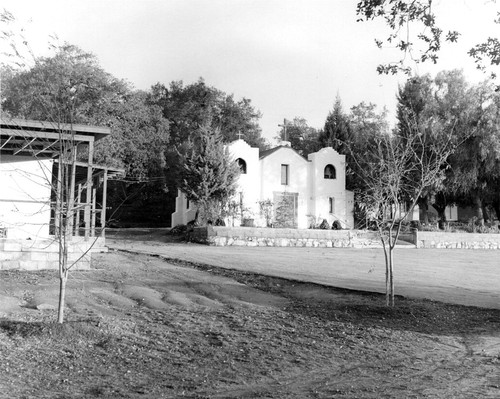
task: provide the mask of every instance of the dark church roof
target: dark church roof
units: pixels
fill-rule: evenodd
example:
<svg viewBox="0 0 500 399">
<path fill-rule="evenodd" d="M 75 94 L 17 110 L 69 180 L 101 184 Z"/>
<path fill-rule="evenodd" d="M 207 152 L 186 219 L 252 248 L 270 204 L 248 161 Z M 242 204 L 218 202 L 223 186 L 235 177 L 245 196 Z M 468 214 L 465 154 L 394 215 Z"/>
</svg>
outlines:
<svg viewBox="0 0 500 399">
<path fill-rule="evenodd" d="M 283 148 L 285 148 L 289 149 L 293 151 L 298 155 L 304 159 L 304 160 L 309 161 L 309 160 L 304 157 L 296 150 L 292 148 L 288 145 L 281 145 L 271 149 L 262 151 L 259 152 L 259 160 L 260 160 L 266 157 Z"/>
</svg>

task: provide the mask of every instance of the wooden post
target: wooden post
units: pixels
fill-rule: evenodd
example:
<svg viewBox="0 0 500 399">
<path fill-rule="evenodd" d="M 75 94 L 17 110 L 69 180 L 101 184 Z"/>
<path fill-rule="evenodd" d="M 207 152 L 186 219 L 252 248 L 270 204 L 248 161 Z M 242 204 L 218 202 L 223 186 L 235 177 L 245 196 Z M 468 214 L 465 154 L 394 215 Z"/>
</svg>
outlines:
<svg viewBox="0 0 500 399">
<path fill-rule="evenodd" d="M 107 197 L 107 188 L 108 170 L 104 168 L 103 181 L 103 191 L 102 204 L 102 208 L 100 217 L 101 227 L 101 232 L 103 239 L 105 236 L 106 219 Z"/>
<path fill-rule="evenodd" d="M 84 237 L 85 241 L 88 241 L 91 228 L 91 206 L 92 188 L 93 160 L 94 144 L 93 139 L 88 143 L 88 157 L 86 189 L 86 201 L 84 218 L 85 224 L 85 233 Z"/>
<path fill-rule="evenodd" d="M 82 183 L 78 184 L 77 198 L 76 202 L 77 208 L 75 218 L 75 235 L 79 235 L 80 220 L 81 206 L 81 201 Z"/>
<path fill-rule="evenodd" d="M 54 215 L 54 235 L 59 238 L 60 235 L 59 226 L 60 218 L 61 200 L 62 180 L 62 155 L 59 156 L 58 169 L 56 187 L 56 199 Z"/>
<path fill-rule="evenodd" d="M 76 163 L 77 145 L 72 149 L 71 158 L 71 174 L 69 191 L 68 196 L 69 194 L 67 205 L 67 233 L 70 236 L 66 238 L 69 242 L 72 238 L 73 234 L 74 221 L 75 213 L 74 214 L 75 206 L 75 191 L 76 169 Z"/>
<path fill-rule="evenodd" d="M 91 237 L 95 237 L 96 217 L 97 210 L 96 209 L 96 196 L 97 190 L 94 186 L 94 188 L 92 188 L 92 199 L 91 218 Z"/>
</svg>

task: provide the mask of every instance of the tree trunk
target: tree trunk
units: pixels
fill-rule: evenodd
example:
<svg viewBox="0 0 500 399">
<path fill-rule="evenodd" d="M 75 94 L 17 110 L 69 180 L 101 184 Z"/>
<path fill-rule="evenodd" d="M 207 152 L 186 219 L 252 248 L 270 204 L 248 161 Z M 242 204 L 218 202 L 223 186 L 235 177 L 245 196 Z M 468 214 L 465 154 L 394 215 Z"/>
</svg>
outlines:
<svg viewBox="0 0 500 399">
<path fill-rule="evenodd" d="M 447 220 L 446 215 L 446 211 L 447 203 L 446 198 L 442 193 L 438 193 L 435 197 L 432 205 L 436 210 L 437 211 L 439 220 L 446 222 Z"/>
<path fill-rule="evenodd" d="M 480 197 L 478 193 L 474 194 L 474 209 L 477 220 L 477 223 L 482 226 L 484 225 L 484 218 L 482 206 L 482 202 Z"/>
<path fill-rule="evenodd" d="M 428 212 L 429 206 L 429 201 L 428 196 L 424 196 L 419 199 L 419 204 L 418 202 L 419 208 L 422 212 L 422 220 L 421 220 L 423 224 L 428 224 L 429 222 Z"/>
<path fill-rule="evenodd" d="M 68 234 L 67 224 L 61 222 L 61 235 L 59 239 L 59 275 L 60 283 L 58 309 L 58 317 L 57 322 L 61 324 L 64 322 L 65 295 L 66 293 L 66 284 L 68 277 L 69 272 L 68 267 L 68 253 L 67 232 Z M 68 221 L 66 217 L 66 222 Z"/>
<path fill-rule="evenodd" d="M 438 219 L 441 221 L 445 222 L 447 221 L 446 214 L 446 206 L 442 206 L 435 204 L 433 204 L 433 206 L 436 210 L 438 214 Z"/>
<path fill-rule="evenodd" d="M 65 302 L 66 286 L 68 275 L 67 270 L 60 275 L 59 303 L 58 304 L 58 318 L 57 322 L 61 324 L 64 322 L 64 312 Z"/>
<path fill-rule="evenodd" d="M 482 207 L 482 211 L 484 222 L 485 223 L 489 223 L 490 220 L 489 215 L 487 208 L 487 207 L 483 201 L 481 207 Z"/>
<path fill-rule="evenodd" d="M 390 306 L 393 307 L 395 303 L 394 298 L 394 263 L 393 265 L 394 259 L 393 253 L 395 248 L 391 247 L 389 249 L 389 267 L 390 287 Z"/>
<path fill-rule="evenodd" d="M 198 205 L 193 222 L 194 226 L 198 226 L 199 224 L 199 205 Z"/>
<path fill-rule="evenodd" d="M 496 219 L 500 221 L 500 198 L 497 198 L 497 199 L 493 201 L 492 206 L 494 210 L 496 215 Z"/>
<path fill-rule="evenodd" d="M 385 289 L 386 295 L 386 306 L 390 306 L 390 294 L 389 273 L 389 256 L 387 251 L 388 251 L 385 241 L 384 242 L 383 232 L 381 232 L 381 239 L 383 246 L 385 261 L 386 271 L 385 275 L 386 291 Z"/>
</svg>

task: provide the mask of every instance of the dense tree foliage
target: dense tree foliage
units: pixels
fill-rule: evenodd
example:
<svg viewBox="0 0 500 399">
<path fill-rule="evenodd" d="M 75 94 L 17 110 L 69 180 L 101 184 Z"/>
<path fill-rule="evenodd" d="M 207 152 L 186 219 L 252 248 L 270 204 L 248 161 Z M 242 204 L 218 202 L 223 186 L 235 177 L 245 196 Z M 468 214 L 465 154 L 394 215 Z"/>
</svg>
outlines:
<svg viewBox="0 0 500 399">
<path fill-rule="evenodd" d="M 433 187 L 428 187 L 420 199 L 419 204 L 425 212 L 431 203 L 444 221 L 445 216 L 444 211 L 447 205 L 457 204 L 462 206 L 474 205 L 477 221 L 481 222 L 487 213 L 482 211 L 486 204 L 492 205 L 495 201 L 495 182 L 498 176 L 498 153 L 495 144 L 498 140 L 496 136 L 497 110 L 495 99 L 496 94 L 491 85 L 486 83 L 475 86 L 468 84 L 462 72 L 456 70 L 439 73 L 433 80 L 428 76 L 410 78 L 399 91 L 398 100 L 398 131 L 404 138 L 415 125 L 420 133 L 428 137 L 427 147 L 416 148 L 416 155 L 425 156 L 446 137 L 452 132 L 453 151 L 443 166 L 446 170 L 446 179 Z M 411 129 L 406 128 L 411 120 Z"/>
<path fill-rule="evenodd" d="M 373 148 L 377 146 L 380 138 L 389 134 L 389 125 L 387 119 L 387 112 L 384 108 L 379 112 L 376 105 L 372 103 L 367 104 L 363 102 L 352 107 L 348 116 L 349 129 L 351 133 L 350 139 L 346 144 L 346 185 L 348 189 L 358 193 L 362 191 L 366 188 L 363 179 L 358 179 L 362 169 L 371 167 L 368 162 L 369 155 Z M 364 222 L 364 212 L 361 211 L 357 203 L 355 203 L 355 218 L 360 222 Z"/>
<path fill-rule="evenodd" d="M 95 115 L 102 113 L 102 109 L 112 102 L 120 100 L 130 89 L 126 83 L 115 78 L 102 69 L 93 55 L 85 52 L 75 46 L 66 44 L 59 48 L 54 56 L 35 59 L 32 67 L 28 69 L 10 70 L 10 73 L 3 75 L 2 90 L 3 107 L 18 117 L 29 118 L 39 120 L 52 120 L 56 118 L 59 122 L 88 123 L 92 122 Z"/>
<path fill-rule="evenodd" d="M 415 148 L 414 157 L 426 157 L 431 149 L 431 145 L 435 140 L 439 142 L 439 136 L 444 130 L 435 126 L 432 128 L 429 124 L 429 120 L 438 121 L 440 118 L 434 119 L 433 117 L 436 112 L 433 102 L 432 81 L 429 75 L 421 77 L 417 77 L 409 79 L 404 86 L 399 88 L 398 96 L 397 117 L 397 131 L 403 141 L 413 140 L 413 136 L 416 132 L 421 135 L 425 135 L 427 147 L 421 146 Z M 418 200 L 419 207 L 423 214 L 423 222 L 428 224 L 428 211 L 430 202 L 435 198 L 437 192 L 443 192 L 442 180 L 436 180 L 433 185 L 425 188 Z M 418 178 L 415 174 L 421 171 L 415 170 L 412 178 Z M 413 159 L 409 159 L 408 162 L 413 162 Z M 443 200 L 448 196 L 442 196 Z M 445 208 L 447 204 L 443 204 Z"/>
<path fill-rule="evenodd" d="M 112 133 L 110 137 L 96 143 L 96 161 L 112 166 L 125 168 L 129 177 L 142 178 L 160 173 L 165 163 L 164 155 L 162 151 L 169 139 L 168 124 L 156 106 L 147 104 L 145 94 L 134 90 L 125 82 L 115 78 L 101 68 L 95 56 L 71 45 L 61 46 L 53 57 L 45 57 L 37 59 L 31 68 L 18 70 L 9 69 L 2 82 L 2 107 L 14 117 L 65 123 L 78 123 L 110 126 Z"/>
<path fill-rule="evenodd" d="M 275 139 L 279 141 L 283 140 L 290 142 L 291 147 L 299 152 L 302 156 L 307 157 L 308 154 L 318 151 L 321 147 L 319 140 L 319 131 L 312 127 L 310 127 L 305 119 L 300 117 L 296 117 L 291 121 L 285 119 L 279 134 Z"/>
<path fill-rule="evenodd" d="M 498 184 L 500 177 L 500 135 L 499 131 L 500 125 L 500 95 L 489 85 L 483 84 L 474 88 L 468 99 L 474 110 L 472 125 L 464 142 L 450 158 L 450 168 L 447 181 L 450 189 L 454 191 L 462 205 L 472 205 L 478 223 L 482 224 L 489 219 L 488 206 L 496 210 L 496 218 L 500 218 L 498 206 L 500 195 L 500 190 Z"/>
<path fill-rule="evenodd" d="M 178 188 L 184 185 L 184 178 L 179 178 L 185 175 L 184 163 L 198 147 L 193 148 L 192 143 L 198 143 L 209 138 L 202 136 L 218 130 L 221 142 L 226 143 L 236 140 L 241 136 L 249 145 L 261 148 L 266 148 L 266 144 L 261 135 L 261 130 L 259 124 L 260 113 L 254 109 L 249 99 L 244 98 L 236 102 L 234 97 L 206 84 L 202 78 L 196 82 L 186 85 L 181 81 L 171 82 L 169 86 L 159 83 L 153 86 L 147 97 L 148 104 L 156 106 L 160 108 L 164 118 L 169 121 L 170 144 L 166 151 L 166 165 L 168 171 L 165 182 L 167 189 L 167 201 L 173 204 Z"/>
<path fill-rule="evenodd" d="M 202 132 L 201 127 L 209 127 L 220 130 L 224 142 L 230 142 L 237 139 L 239 134 L 252 146 L 263 148 L 267 147 L 261 135 L 261 130 L 259 125 L 260 113 L 253 108 L 250 100 L 245 98 L 235 102 L 234 97 L 206 84 L 202 78 L 195 83 L 184 85 L 182 81 L 172 82 L 168 87 L 160 83 L 153 86 L 148 97 L 148 102 L 161 108 L 164 116 L 170 123 L 170 131 L 173 146 L 179 146 Z"/>
</svg>

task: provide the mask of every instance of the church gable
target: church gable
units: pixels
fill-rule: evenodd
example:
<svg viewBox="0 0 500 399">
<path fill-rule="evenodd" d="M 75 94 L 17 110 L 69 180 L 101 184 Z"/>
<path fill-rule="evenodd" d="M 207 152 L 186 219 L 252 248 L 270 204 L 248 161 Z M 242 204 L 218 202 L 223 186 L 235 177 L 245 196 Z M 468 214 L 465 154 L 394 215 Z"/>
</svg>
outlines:
<svg viewBox="0 0 500 399">
<path fill-rule="evenodd" d="M 304 185 L 307 181 L 308 161 L 290 147 L 277 147 L 277 150 L 271 152 L 265 156 L 261 156 L 260 161 L 261 165 L 263 190 L 268 191 L 299 191 L 303 192 L 305 190 Z"/>
</svg>

